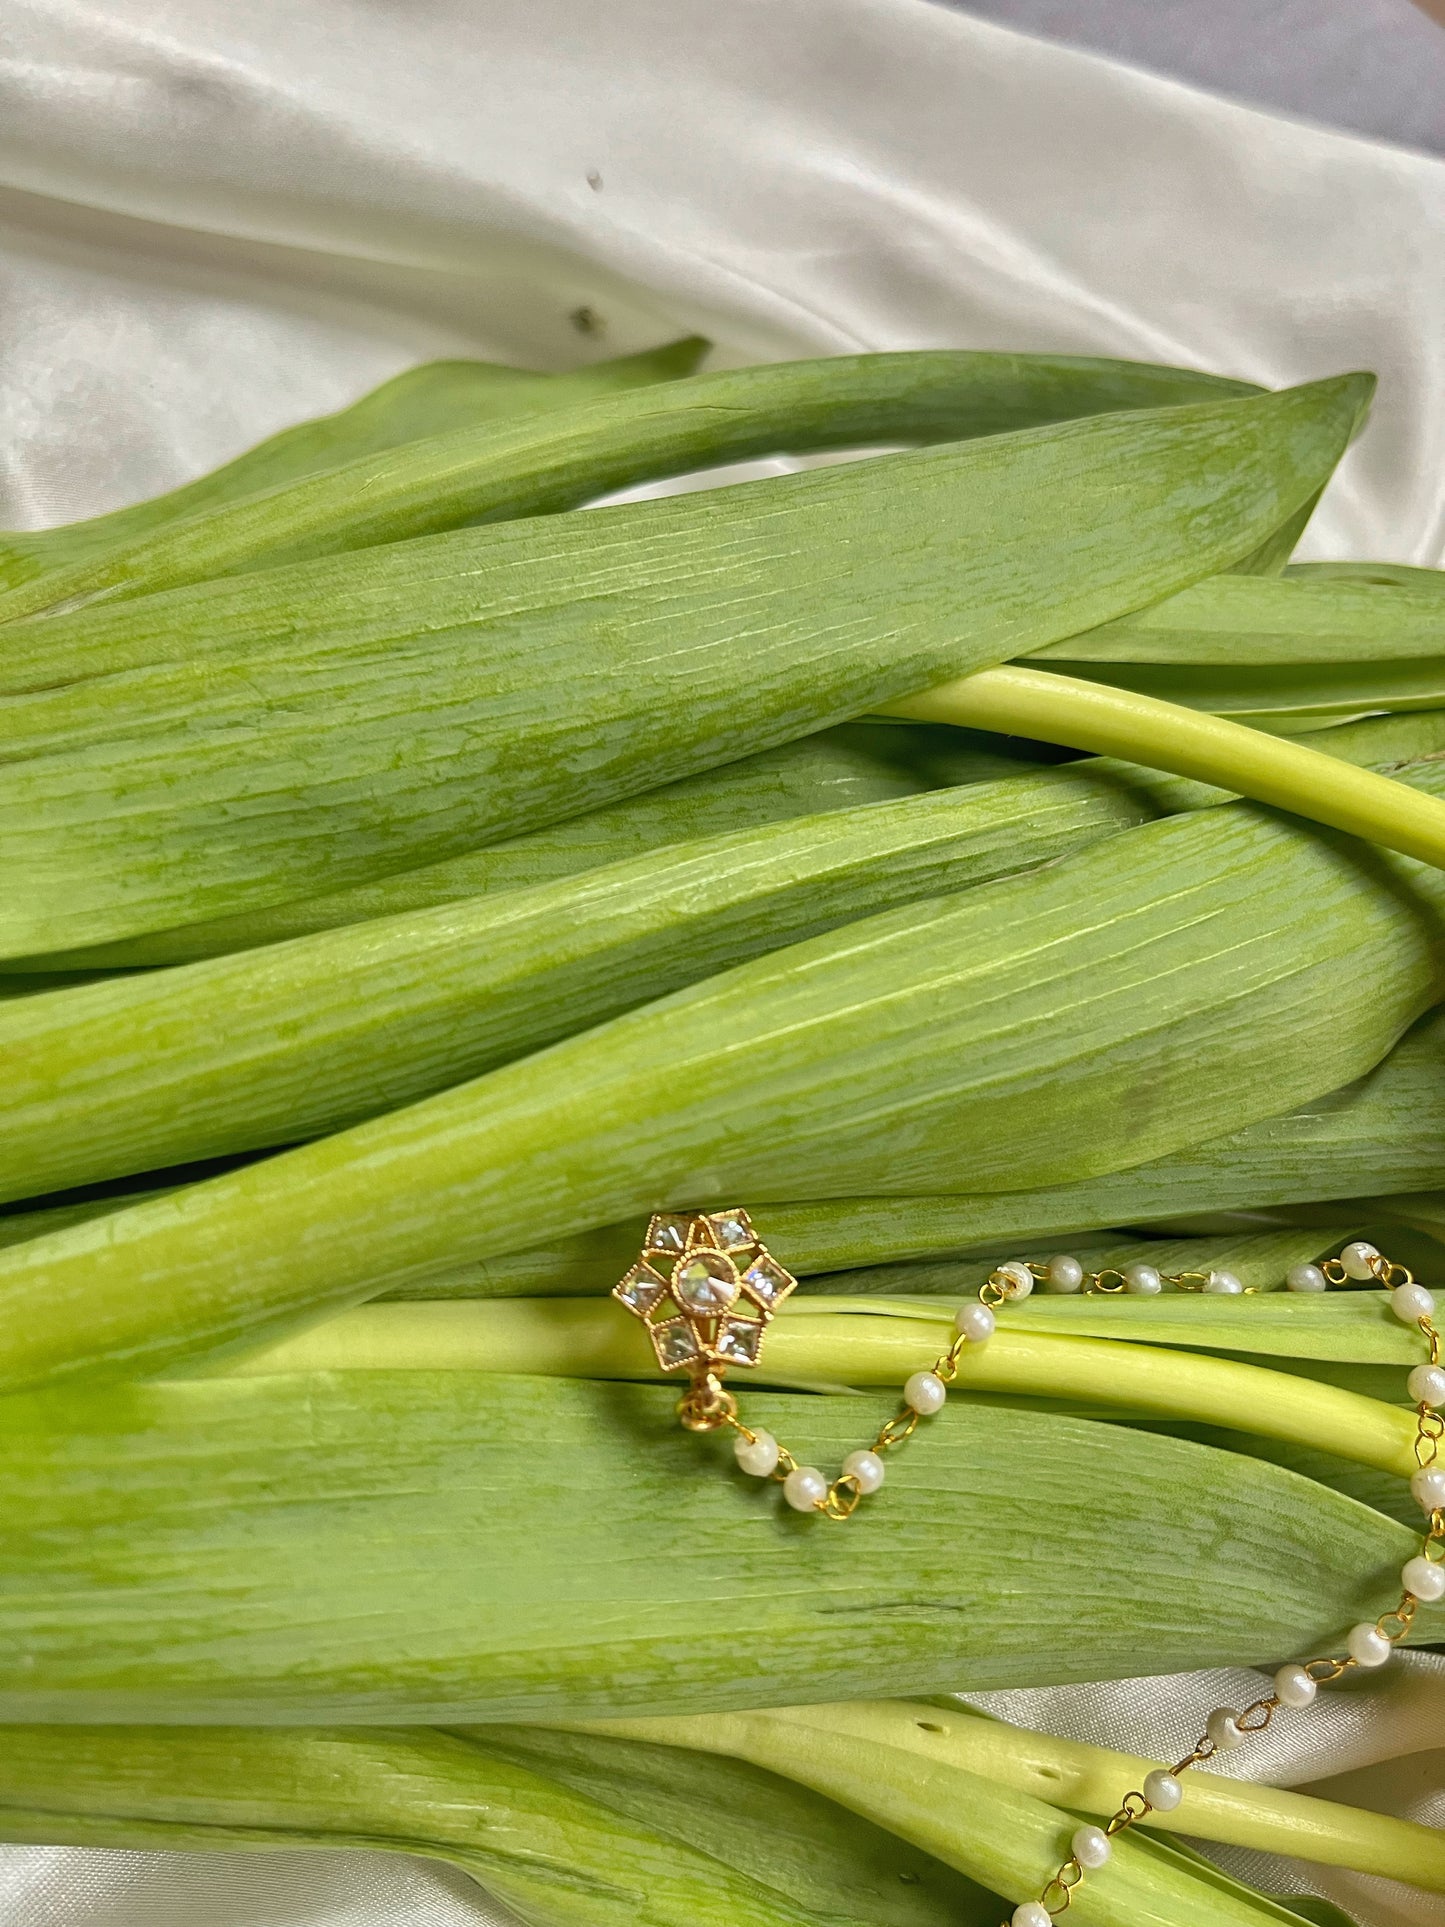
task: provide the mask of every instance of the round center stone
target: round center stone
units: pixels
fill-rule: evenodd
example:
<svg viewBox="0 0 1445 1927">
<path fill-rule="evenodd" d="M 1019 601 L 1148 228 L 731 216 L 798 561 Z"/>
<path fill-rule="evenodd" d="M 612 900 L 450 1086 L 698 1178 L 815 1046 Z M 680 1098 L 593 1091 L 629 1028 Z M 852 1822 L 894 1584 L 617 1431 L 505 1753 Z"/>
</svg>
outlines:
<svg viewBox="0 0 1445 1927">
<path fill-rule="evenodd" d="M 687 1312 L 700 1317 L 716 1317 L 728 1311 L 739 1296 L 739 1280 L 736 1268 L 728 1258 L 720 1253 L 700 1251 L 681 1261 L 674 1270 L 672 1280 L 674 1294 Z"/>
</svg>

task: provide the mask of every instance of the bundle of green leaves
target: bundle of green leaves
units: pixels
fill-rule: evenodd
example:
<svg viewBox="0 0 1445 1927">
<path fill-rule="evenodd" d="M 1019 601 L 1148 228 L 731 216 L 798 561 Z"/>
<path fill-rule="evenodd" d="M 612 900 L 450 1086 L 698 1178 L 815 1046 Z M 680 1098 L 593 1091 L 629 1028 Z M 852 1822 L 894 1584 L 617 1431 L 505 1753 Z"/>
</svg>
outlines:
<svg viewBox="0 0 1445 1927">
<path fill-rule="evenodd" d="M 1422 1350 L 1378 1290 L 1287 1296 L 1283 1274 L 1364 1233 L 1430 1278 L 1445 1227 L 1445 576 L 1381 564 L 1289 565 L 1297 535 L 1364 417 L 1372 382 L 1353 374 L 1278 393 L 1176 369 L 1067 357 L 938 352 L 847 357 L 708 373 L 696 341 L 557 377 L 457 361 L 421 368 L 167 496 L 76 526 L 0 539 L 0 1839 L 106 1845 L 399 1847 L 463 1866 L 533 1924 L 992 1927 L 1049 1881 L 1080 1815 L 1110 1815 L 1145 1763 L 985 1720 L 969 1691 L 1289 1659 L 1388 1609 L 1419 1536 L 1405 1375 Z M 718 1440 L 682 1433 L 637 1326 L 608 1297 L 653 1209 L 743 1205 L 802 1285 L 774 1325 L 746 1413 L 826 1465 L 868 1436 L 998 1258 L 1074 1248 L 1093 1266 L 1235 1271 L 1247 1296 L 1038 1297 L 1011 1309 L 871 1503 L 846 1525 L 777 1508 Z M 1148 1814 L 1071 1905 L 1097 1927 L 1245 1927 L 1343 1916 L 1249 1891 L 1170 1835 L 1269 1849 L 1445 1891 L 1445 1842 L 1424 1826 L 1200 1773 L 1177 1812 Z M 606 493 L 747 457 L 884 449 L 761 481 L 577 511 Z M 1445 1642 L 1445 1606 L 1424 1605 L 1410 1639 Z"/>
</svg>

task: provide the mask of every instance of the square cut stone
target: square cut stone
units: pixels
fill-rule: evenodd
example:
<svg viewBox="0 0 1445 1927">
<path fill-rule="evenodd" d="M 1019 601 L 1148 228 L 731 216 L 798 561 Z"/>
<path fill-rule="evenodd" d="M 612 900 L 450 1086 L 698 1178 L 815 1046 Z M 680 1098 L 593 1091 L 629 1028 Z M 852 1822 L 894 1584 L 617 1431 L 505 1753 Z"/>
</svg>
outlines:
<svg viewBox="0 0 1445 1927">
<path fill-rule="evenodd" d="M 668 1292 L 667 1281 L 645 1261 L 639 1261 L 615 1287 L 612 1295 L 638 1316 L 645 1318 Z"/>
<path fill-rule="evenodd" d="M 692 1220 L 685 1215 L 675 1214 L 656 1214 L 650 1221 L 646 1242 L 646 1250 L 680 1254 L 686 1249 L 687 1235 Z"/>
<path fill-rule="evenodd" d="M 768 1310 L 774 1309 L 795 1287 L 797 1281 L 767 1253 L 759 1255 L 742 1274 L 742 1286 L 754 1300 Z"/>
<path fill-rule="evenodd" d="M 715 1229 L 720 1247 L 726 1251 L 736 1249 L 754 1244 L 756 1240 L 746 1212 L 739 1211 L 710 1214 L 710 1220 Z"/>
<path fill-rule="evenodd" d="M 660 1366 L 665 1371 L 678 1369 L 700 1359 L 702 1354 L 696 1335 L 687 1319 L 677 1318 L 651 1324 L 648 1328 Z"/>
<path fill-rule="evenodd" d="M 761 1321 L 731 1316 L 722 1323 L 715 1342 L 715 1351 L 719 1358 L 733 1364 L 744 1365 L 755 1365 L 759 1358 L 763 1329 Z"/>
</svg>

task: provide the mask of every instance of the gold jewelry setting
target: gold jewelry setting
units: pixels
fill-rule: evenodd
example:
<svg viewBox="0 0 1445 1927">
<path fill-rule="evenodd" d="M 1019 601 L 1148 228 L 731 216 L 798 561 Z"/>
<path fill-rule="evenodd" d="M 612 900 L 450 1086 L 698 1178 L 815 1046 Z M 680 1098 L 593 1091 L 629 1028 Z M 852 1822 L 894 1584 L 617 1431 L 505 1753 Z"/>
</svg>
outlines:
<svg viewBox="0 0 1445 1927">
<path fill-rule="evenodd" d="M 729 1367 L 753 1368 L 760 1362 L 764 1334 L 777 1309 L 796 1287 L 797 1280 L 773 1258 L 754 1230 L 747 1213 L 741 1209 L 702 1213 L 663 1213 L 652 1216 L 639 1259 L 613 1290 L 612 1296 L 643 1322 L 663 1372 L 687 1371 L 691 1382 L 677 1409 L 683 1424 L 690 1430 L 711 1431 L 735 1421 L 738 1406 L 722 1382 Z"/>
</svg>

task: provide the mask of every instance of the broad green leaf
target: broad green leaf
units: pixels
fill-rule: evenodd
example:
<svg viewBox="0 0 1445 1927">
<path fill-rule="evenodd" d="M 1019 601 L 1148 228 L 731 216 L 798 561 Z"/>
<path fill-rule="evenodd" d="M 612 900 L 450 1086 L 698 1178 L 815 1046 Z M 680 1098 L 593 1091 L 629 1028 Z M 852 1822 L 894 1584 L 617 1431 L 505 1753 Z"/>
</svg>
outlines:
<svg viewBox="0 0 1445 1927">
<path fill-rule="evenodd" d="M 1039 773 L 1039 763 L 1017 739 L 957 728 L 865 718 L 687 778 L 595 811 L 428 866 L 394 874 L 345 890 L 88 949 L 0 964 L 0 975 L 41 972 L 142 967 L 191 962 L 380 917 L 399 915 L 572 875 L 671 844 L 744 826 L 884 800 L 933 788 Z M 1346 761 L 1408 777 L 1408 764 L 1445 753 L 1445 710 L 1385 717 L 1324 730 L 1301 739 Z M 1091 769 L 1148 792 L 1154 815 L 1233 800 L 1228 790 L 1105 758 L 1095 758 Z M 1078 772 L 1058 772 L 1066 786 Z"/>
<path fill-rule="evenodd" d="M 1351 583 L 1400 587 L 1445 594 L 1445 570 L 1384 562 L 1352 561 L 1290 564 L 1283 573 L 1288 578 L 1302 581 Z"/>
<path fill-rule="evenodd" d="M 861 1783 L 847 1768 L 863 1769 L 872 1751 L 928 1763 L 928 1784 L 941 1813 L 955 1777 L 966 1801 L 974 1777 L 1056 1807 L 1109 1819 L 1157 1762 L 1028 1730 L 957 1705 L 944 1707 L 904 1701 L 881 1701 L 625 1723 L 605 1731 L 732 1758 L 765 1760 L 776 1770 L 812 1780 L 816 1746 L 856 1793 Z M 1436 1829 L 1293 1792 L 1251 1785 L 1210 1772 L 1183 1775 L 1184 1803 L 1173 1813 L 1150 1812 L 1141 1826 L 1408 1881 L 1431 1892 L 1445 1892 L 1445 1840 Z M 1076 1906 L 1091 1889 L 1087 1878 L 1077 1891 Z M 1067 1831 L 1059 1859 L 1067 1856 Z"/>
<path fill-rule="evenodd" d="M 1206 665 L 1231 669 L 1333 664 L 1361 669 L 1365 663 L 1445 658 L 1445 600 L 1438 589 L 1389 587 L 1365 582 L 1223 575 L 1201 582 L 1147 609 L 1034 652 L 1029 660 L 1172 665 Z"/>
<path fill-rule="evenodd" d="M 574 1741 L 540 1733 L 534 1746 L 505 1728 L 472 1738 L 414 1728 L 303 1728 L 9 1727 L 0 1737 L 0 1838 L 95 1846 L 184 1849 L 339 1847 L 418 1853 L 456 1865 L 538 1927 L 731 1927 L 742 1921 L 762 1927 L 993 1927 L 1000 1904 L 937 1861 L 813 1794 L 746 1764 L 617 1741 Z M 608 1761 L 607 1774 L 579 1772 L 571 1759 L 590 1750 Z M 663 1783 L 656 1761 L 670 1768 L 671 1784 Z"/>
<path fill-rule="evenodd" d="M 1093 662 L 1055 660 L 1050 666 L 1062 674 L 1085 675 L 1104 684 L 1288 733 L 1322 729 L 1333 718 L 1349 722 L 1384 711 L 1434 710 L 1445 706 L 1445 656 L 1431 660 L 1320 662 L 1258 668 L 1192 664 Z M 1445 629 L 1445 603 L 1441 603 L 1441 626 Z"/>
<path fill-rule="evenodd" d="M 0 532 L 0 588 L 15 588 L 44 572 L 76 567 L 123 545 L 132 545 L 167 525 L 193 518 L 243 498 L 415 440 L 513 415 L 570 409 L 604 395 L 692 374 L 709 346 L 696 337 L 554 376 L 479 361 L 451 360 L 425 363 L 387 381 L 342 411 L 289 427 L 213 471 L 167 493 L 91 519 L 47 530 Z"/>
<path fill-rule="evenodd" d="M 175 1163 L 319 1136 L 416 1100 L 754 956 L 882 909 L 934 897 L 1048 861 L 1153 816 L 1147 785 L 1134 785 L 1083 765 L 711 836 L 546 884 L 362 924 L 175 970 L 139 973 L 0 1006 L 0 1198 L 22 1198 Z"/>
<path fill-rule="evenodd" d="M 125 968 L 191 962 L 380 917 L 404 914 L 470 898 L 557 880 L 669 845 L 756 825 L 916 794 L 928 789 L 996 780 L 1011 774 L 1037 773 L 1038 763 L 1009 756 L 977 733 L 863 718 L 691 776 L 589 813 L 434 864 L 384 877 L 367 884 L 114 944 L 1 966 L 0 973 L 84 967 Z M 1366 742 L 1360 752 L 1371 757 L 1377 747 Z"/>
<path fill-rule="evenodd" d="M 534 409 L 358 454 L 357 459 L 217 505 L 104 549 L 0 597 L 0 621 L 97 597 L 127 596 L 487 521 L 555 512 L 632 484 L 779 451 L 808 452 L 883 443 L 951 441 L 1123 409 L 1223 400 L 1259 392 L 1243 384 L 1144 364 L 926 350 L 778 363 L 660 383 L 541 413 Z"/>
<path fill-rule="evenodd" d="M 10 888 L 0 912 L 0 955 L 19 956 L 105 941 L 344 887 L 542 825 L 800 736 L 962 671 L 1012 656 L 1151 602 L 1234 560 L 1327 473 L 1349 434 L 1367 383 L 1348 377 L 1262 398 L 1095 417 L 667 500 L 469 530 L 192 587 L 31 624 L 52 664 L 69 653 L 81 678 L 0 703 L 0 855 Z M 6 647 L 22 651 L 27 629 L 17 626 Z"/>
<path fill-rule="evenodd" d="M 1260 1460 L 1119 1427 L 951 1403 L 901 1455 L 882 1503 L 844 1529 L 796 1514 L 734 1470 L 728 1442 L 681 1431 L 672 1389 L 448 1371 L 270 1376 L 26 1395 L 0 1401 L 5 1484 L 0 1500 L 0 1716 L 15 1721 L 387 1722 L 586 1718 L 1099 1678 L 1259 1661 L 1328 1642 L 1393 1601 L 1394 1574 L 1417 1542 L 1401 1525 Z M 747 1411 L 809 1461 L 834 1467 L 895 1400 L 751 1394 Z M 1019 1571 L 1047 1543 L 1052 1584 L 1020 1589 Z M 1445 1634 L 1445 1609 L 1427 1608 L 1416 1625 L 1421 1640 Z"/>
<path fill-rule="evenodd" d="M 1127 830 L 1045 869 L 884 914 L 753 960 L 438 1095 L 186 1190 L 0 1253 L 0 1383 L 16 1385 L 95 1365 L 134 1370 L 542 1241 L 553 1226 L 581 1230 L 663 1204 L 936 1193 L 965 1171 L 979 1189 L 1074 1184 L 1275 1114 L 1368 1070 L 1445 986 L 1445 876 L 1236 803 Z M 1084 1224 L 1126 1223 L 1136 1213 L 1098 1207 L 1096 1186 Z M 1156 1215 L 1189 1208 L 1188 1195 L 1172 1184 Z"/>
<path fill-rule="evenodd" d="M 1338 1200 L 1352 1191 L 1445 1185 L 1445 1015 L 1436 1013 L 1414 1028 L 1376 1071 L 1338 1093 L 1142 1166 L 1079 1183 L 1025 1192 L 763 1203 L 752 1213 L 761 1236 L 802 1276 L 964 1252 L 994 1261 L 1046 1239 L 1051 1250 L 1080 1233 L 1097 1234 L 1104 1226 L 1176 1219 L 1183 1214 L 1259 1208 L 1311 1199 Z M 608 1290 L 637 1253 L 636 1219 L 582 1234 L 561 1235 L 509 1254 L 487 1253 L 422 1284 L 397 1289 L 396 1297 L 565 1295 Z M 1385 1195 L 1345 1204 L 1330 1203 L 1320 1222 L 1353 1217 L 1376 1223 L 1398 1209 L 1408 1222 L 1424 1224 L 1429 1212 L 1445 1237 L 1445 1206 L 1438 1197 Z M 37 1213 L 26 1236 L 37 1234 L 45 1220 Z"/>
</svg>

